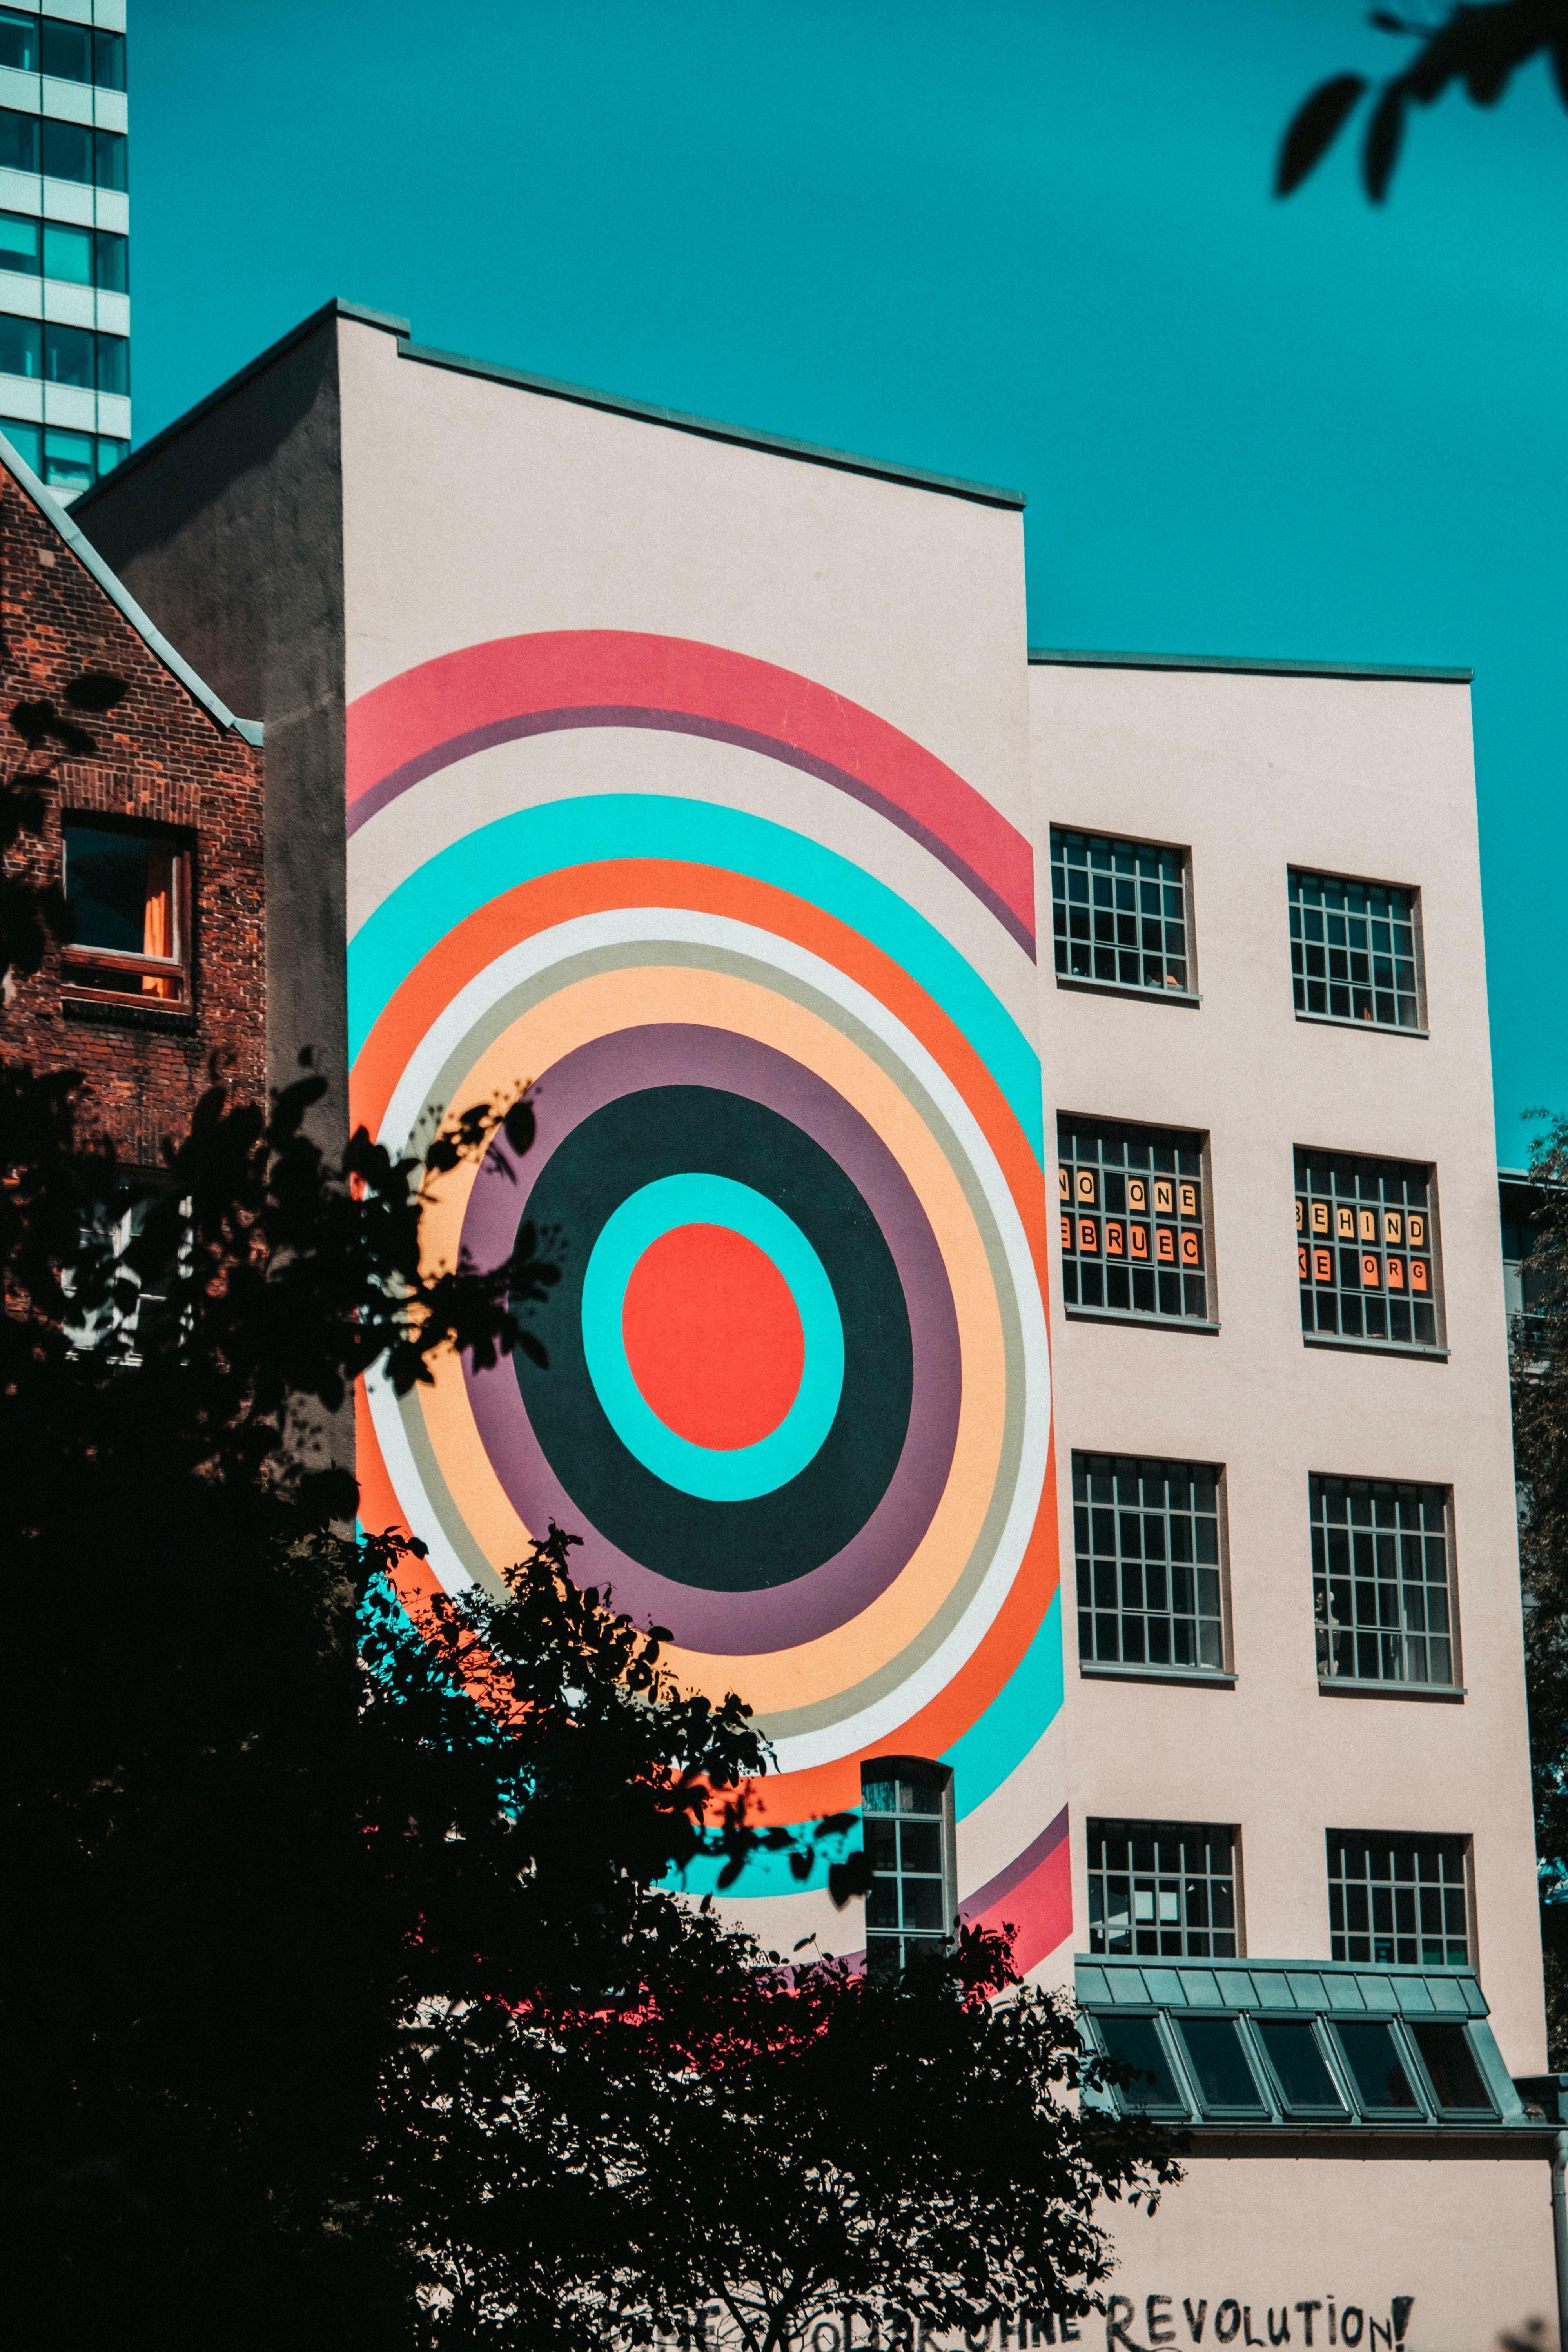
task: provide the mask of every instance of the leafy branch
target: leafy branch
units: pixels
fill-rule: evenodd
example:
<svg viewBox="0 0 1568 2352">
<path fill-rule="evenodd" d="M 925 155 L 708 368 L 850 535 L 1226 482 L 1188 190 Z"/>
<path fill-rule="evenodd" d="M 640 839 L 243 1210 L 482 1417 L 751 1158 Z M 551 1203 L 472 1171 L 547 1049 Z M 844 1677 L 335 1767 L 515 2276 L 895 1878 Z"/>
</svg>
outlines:
<svg viewBox="0 0 1568 2352">
<path fill-rule="evenodd" d="M 1384 202 L 1401 151 L 1410 107 L 1431 105 L 1458 81 L 1475 104 L 1489 108 L 1500 100 L 1515 71 L 1539 55 L 1547 57 L 1560 98 L 1568 107 L 1568 0 L 1463 0 L 1436 24 L 1415 22 L 1378 8 L 1367 19 L 1377 29 L 1420 44 L 1407 66 L 1378 85 L 1363 138 L 1361 170 L 1366 194 L 1374 204 Z M 1346 72 L 1325 80 L 1306 98 L 1286 130 L 1278 156 L 1274 194 L 1288 197 L 1309 177 L 1373 85 L 1367 76 Z"/>
</svg>

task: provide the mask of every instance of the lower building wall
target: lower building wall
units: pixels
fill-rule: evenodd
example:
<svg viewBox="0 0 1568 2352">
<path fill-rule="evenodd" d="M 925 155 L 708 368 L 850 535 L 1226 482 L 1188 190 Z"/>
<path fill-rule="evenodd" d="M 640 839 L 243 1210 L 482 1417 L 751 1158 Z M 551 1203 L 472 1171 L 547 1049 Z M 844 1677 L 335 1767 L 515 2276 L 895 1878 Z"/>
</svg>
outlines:
<svg viewBox="0 0 1568 2352">
<path fill-rule="evenodd" d="M 1361 2154 L 1315 2157 L 1186 2157 L 1184 2181 L 1163 2197 L 1153 2215 L 1122 2210 L 1112 2221 L 1120 2264 L 1107 2289 L 1108 2314 L 1077 2322 L 1082 2344 L 1109 2352 L 1271 2344 L 1306 2352 L 1485 2352 L 1506 2336 L 1549 2352 L 1559 2345 L 1549 2158 L 1540 2148 L 1493 2157 Z"/>
</svg>

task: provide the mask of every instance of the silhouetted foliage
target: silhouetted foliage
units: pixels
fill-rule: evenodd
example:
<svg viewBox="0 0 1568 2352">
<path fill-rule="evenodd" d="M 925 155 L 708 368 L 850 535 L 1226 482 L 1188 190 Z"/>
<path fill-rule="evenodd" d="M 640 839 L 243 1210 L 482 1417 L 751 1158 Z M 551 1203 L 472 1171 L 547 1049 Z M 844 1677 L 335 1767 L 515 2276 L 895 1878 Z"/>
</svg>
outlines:
<svg viewBox="0 0 1568 2352">
<path fill-rule="evenodd" d="M 1367 194 L 1375 204 L 1384 202 L 1401 149 L 1408 111 L 1413 105 L 1430 106 L 1453 84 L 1460 83 L 1475 104 L 1490 108 L 1502 97 L 1515 70 L 1539 55 L 1548 58 L 1558 93 L 1568 107 L 1568 0 L 1461 0 L 1437 24 L 1415 21 L 1379 8 L 1368 19 L 1377 29 L 1415 40 L 1419 46 L 1406 67 L 1380 84 L 1363 134 L 1361 173 Z M 1331 78 L 1309 95 L 1286 130 L 1276 167 L 1275 194 L 1288 196 L 1311 173 L 1373 84 L 1366 76 L 1346 72 Z"/>
<path fill-rule="evenodd" d="M 416 2255 L 437 2342 L 461 2347 L 554 2341 L 575 2351 L 669 2336 L 753 2352 L 780 2352 L 827 2312 L 890 2344 L 971 2329 L 1046 2310 L 1086 2313 L 1111 2255 L 1093 2211 L 1101 2196 L 1155 2204 L 1161 2186 L 1179 2179 L 1168 2138 L 1067 2095 L 1100 2079 L 1083 2058 L 1069 2001 L 1018 1988 L 1006 1935 L 963 1930 L 956 1952 L 889 1980 L 830 1958 L 793 1965 L 690 1914 L 650 1947 L 642 1997 L 610 2007 L 428 2010 L 406 2038 L 397 2074 L 390 2175 L 423 2224 Z"/>
<path fill-rule="evenodd" d="M 1520 1545 L 1537 1854 L 1542 1875 L 1542 1924 L 1548 1990 L 1549 2063 L 1568 2068 L 1568 1121 L 1558 1119 L 1532 1148 L 1531 1177 L 1542 1190 L 1527 1261 L 1531 1309 L 1510 1335 L 1515 1469 L 1520 1502 Z"/>
<path fill-rule="evenodd" d="M 26 748 L 25 765 L 7 772 L 0 784 L 0 1004 L 11 1003 L 17 976 L 28 977 L 39 969 L 51 940 L 64 939 L 67 929 L 66 901 L 57 883 L 40 885 L 35 875 L 10 867 L 12 854 L 28 837 L 43 835 L 47 793 L 61 758 L 68 755 L 88 756 L 97 750 L 96 739 L 45 700 L 19 700 L 8 713 L 11 729 Z M 100 712 L 112 708 L 128 690 L 125 682 L 106 672 L 87 672 L 69 683 L 64 698 L 74 708 Z"/>
<path fill-rule="evenodd" d="M 555 1276 L 526 1231 L 509 1266 L 427 1270 L 419 1265 L 417 1172 L 356 1138 L 342 1167 L 329 1168 L 304 1127 L 321 1081 L 304 1076 L 265 1112 L 210 1091 L 155 1188 L 120 1171 L 109 1148 L 79 1138 L 80 1076 L 0 1063 L 0 1457 L 5 1465 L 7 1601 L 3 1692 L 9 1911 L 5 2182 L 12 2336 L 24 2344 L 135 2340 L 156 2312 L 162 2340 L 208 2341 L 239 2271 L 250 2270 L 247 2306 L 220 2330 L 231 2342 L 278 2341 L 319 2304 L 327 2327 L 340 2274 L 350 2304 L 398 2308 L 385 2256 L 359 2275 L 353 2231 L 330 2217 L 365 2200 L 363 2160 L 404 1933 L 366 1875 L 356 1603 L 373 1565 L 340 1530 L 356 1504 L 353 1479 L 331 1465 L 316 1425 L 371 1362 L 406 1389 L 452 1344 L 494 1349 L 531 1338 L 521 1318 Z"/>
<path fill-rule="evenodd" d="M 803 1878 L 823 1859 L 840 1900 L 862 1879 L 847 1814 L 818 1822 L 810 1842 L 755 1825 L 747 1788 L 770 1759 L 742 1702 L 686 1693 L 668 1673 L 661 1628 L 640 1628 L 567 1572 L 573 1537 L 554 1527 L 493 1592 L 400 1601 L 424 1545 L 402 1529 L 355 1537 L 356 1484 L 331 1457 L 331 1421 L 362 1373 L 411 1394 L 443 1350 L 548 1360 L 531 1320 L 557 1271 L 528 1223 L 503 1266 L 427 1265 L 419 1241 L 426 1191 L 504 1129 L 514 1151 L 533 1139 L 527 1099 L 449 1119 L 421 1162 L 396 1161 L 362 1132 L 331 1161 L 309 1128 L 324 1085 L 308 1072 L 260 1110 L 212 1086 L 154 1182 L 91 1136 L 80 1074 L 0 1062 L 0 1458 L 5 1465 L 6 1635 L 0 1685 L 7 1817 L 5 2139 L 0 2172 L 8 2339 L 27 2352 L 88 2344 L 240 2352 L 483 2343 L 585 2348 L 614 2321 L 639 2338 L 679 2300 L 709 2292 L 747 2311 L 758 2352 L 809 2294 L 897 2295 L 933 2322 L 1044 2293 L 1068 2299 L 1100 2274 L 1091 2200 L 1172 2177 L 1142 2133 L 1057 2105 L 1079 2070 L 1067 2013 L 1031 1997 L 993 2012 L 1008 1965 L 995 1938 L 969 1938 L 949 1969 L 891 1989 L 829 1962 L 786 1969 L 672 1890 L 693 1864 L 724 1886 L 760 1842 Z"/>
</svg>

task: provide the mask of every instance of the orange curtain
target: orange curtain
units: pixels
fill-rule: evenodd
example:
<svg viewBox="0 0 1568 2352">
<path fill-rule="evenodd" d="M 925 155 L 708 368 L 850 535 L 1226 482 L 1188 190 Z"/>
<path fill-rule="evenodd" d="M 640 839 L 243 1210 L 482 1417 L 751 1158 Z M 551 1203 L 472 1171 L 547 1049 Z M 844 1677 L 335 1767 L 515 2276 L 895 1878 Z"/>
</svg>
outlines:
<svg viewBox="0 0 1568 2352">
<path fill-rule="evenodd" d="M 157 847 L 149 849 L 142 953 L 151 957 L 172 958 L 174 953 L 174 852 Z M 143 974 L 142 992 L 168 999 L 176 993 L 176 982 L 172 975 Z"/>
</svg>

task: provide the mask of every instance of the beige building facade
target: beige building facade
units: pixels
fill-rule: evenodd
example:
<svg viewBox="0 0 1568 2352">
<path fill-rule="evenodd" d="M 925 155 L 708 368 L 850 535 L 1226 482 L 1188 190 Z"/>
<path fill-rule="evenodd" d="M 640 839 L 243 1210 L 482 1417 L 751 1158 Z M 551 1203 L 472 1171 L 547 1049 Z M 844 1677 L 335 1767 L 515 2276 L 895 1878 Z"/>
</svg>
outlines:
<svg viewBox="0 0 1568 2352">
<path fill-rule="evenodd" d="M 490 1588 L 550 1517 L 583 1533 L 582 1574 L 671 1631 L 681 1673 L 755 1704 L 777 1751 L 760 1801 L 780 1823 L 853 1813 L 874 1874 L 867 1900 L 834 1909 L 826 1840 L 805 1883 L 761 1863 L 731 1899 L 775 1948 L 808 1937 L 890 1967 L 964 1919 L 1012 1924 L 1026 1975 L 1077 1989 L 1089 2036 L 1141 2070 L 1140 2097 L 1191 2134 L 1189 2178 L 1152 2220 L 1115 2216 L 1121 2268 L 1103 2317 L 1036 2320 L 1040 2341 L 1395 2346 L 1459 2352 L 1555 2313 L 1552 2098 L 1544 2066 L 1468 698 L 1463 678 L 1027 652 L 1021 496 L 683 416 L 422 348 L 401 320 L 333 303 L 133 457 L 79 506 L 81 526 L 157 623 L 268 736 L 268 1047 L 279 1076 L 308 1043 L 334 1076 L 333 1116 L 416 1152 L 447 1110 L 531 1084 L 539 1140 L 445 1185 L 429 1228 L 437 1253 L 503 1255 L 523 1215 L 563 1235 L 563 1281 L 540 1325 L 551 1367 L 450 1365 L 424 1396 L 362 1398 L 355 1450 L 367 1523 L 410 1525 L 445 1589 Z"/>
</svg>

